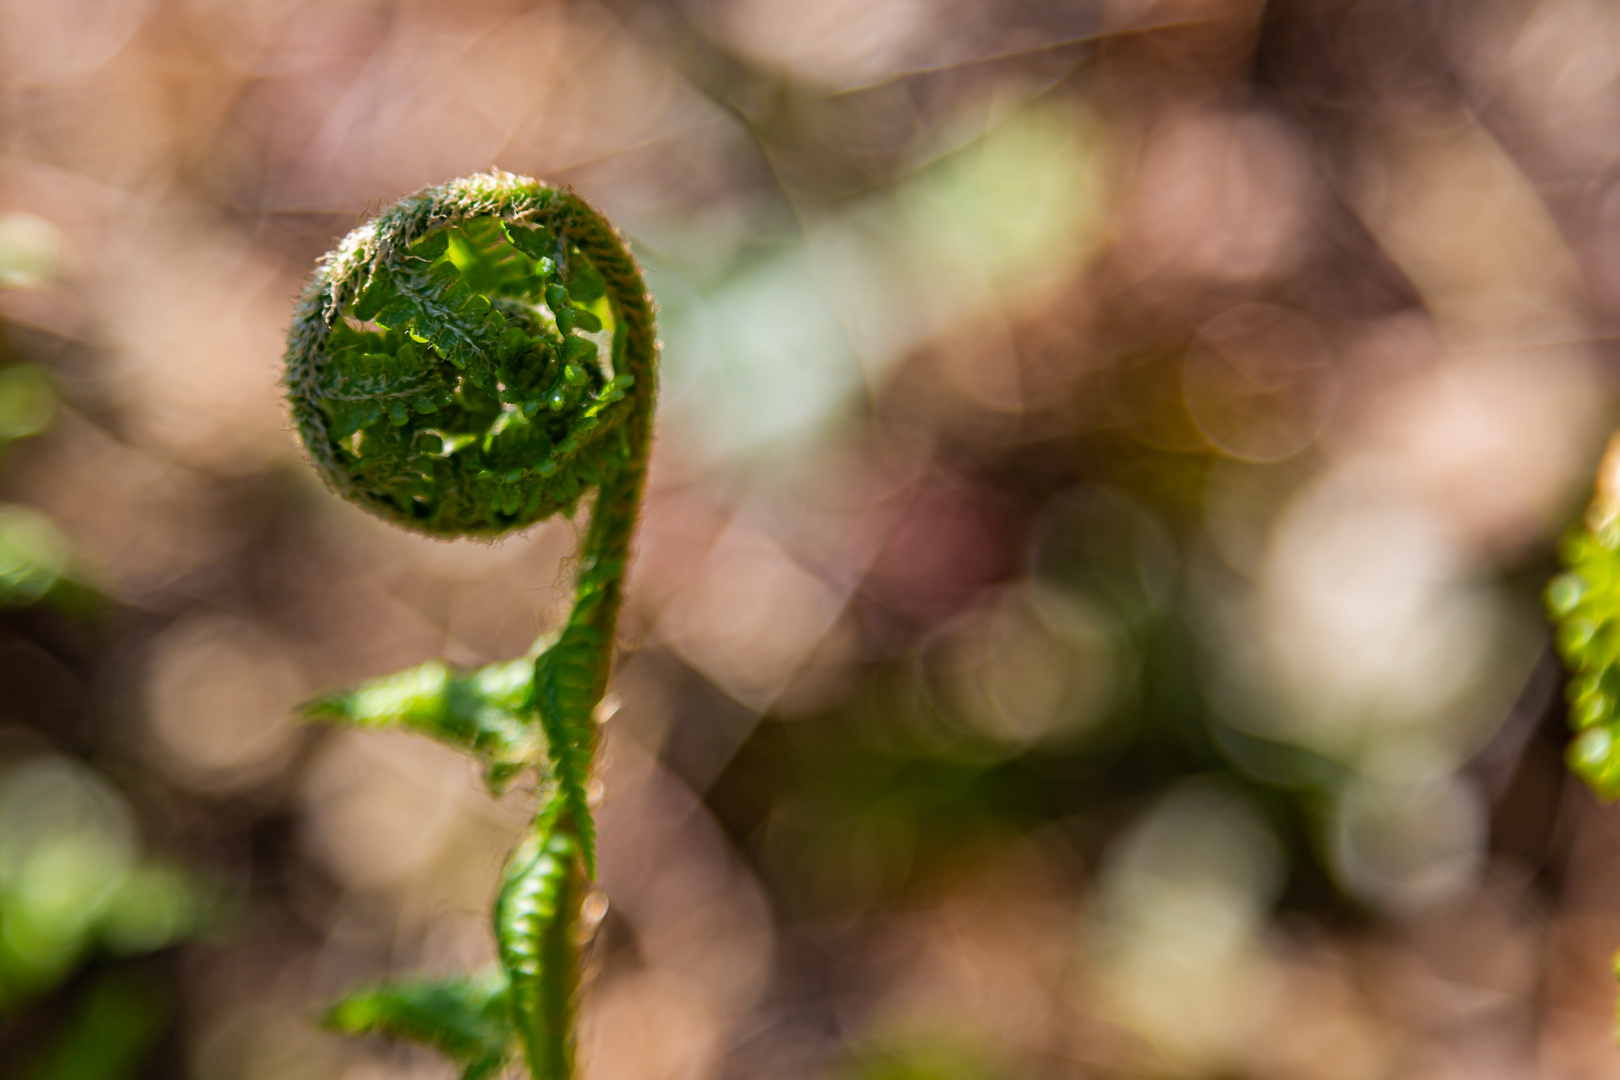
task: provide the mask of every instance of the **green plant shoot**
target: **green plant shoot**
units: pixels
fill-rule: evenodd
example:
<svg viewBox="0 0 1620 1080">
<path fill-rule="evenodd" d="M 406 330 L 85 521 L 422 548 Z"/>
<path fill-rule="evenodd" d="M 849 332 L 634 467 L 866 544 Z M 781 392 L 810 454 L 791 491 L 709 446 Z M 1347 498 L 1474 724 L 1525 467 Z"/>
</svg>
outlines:
<svg viewBox="0 0 1620 1080">
<path fill-rule="evenodd" d="M 1612 442 L 1599 471 L 1595 497 L 1587 512 L 1584 523 L 1564 538 L 1559 554 L 1567 570 L 1551 582 L 1546 591 L 1546 605 L 1555 624 L 1555 646 L 1572 675 L 1566 687 L 1570 722 L 1577 735 L 1568 749 L 1568 767 L 1606 801 L 1620 796 L 1620 439 Z"/>
<path fill-rule="evenodd" d="M 534 1080 L 563 1080 L 573 1075 L 580 904 L 595 869 L 595 834 L 586 794 L 597 742 L 595 714 L 609 676 L 618 610 L 646 472 L 656 385 L 655 309 L 637 264 L 609 222 L 573 192 L 508 173 L 463 178 L 411 194 L 347 236 L 320 264 L 301 295 L 288 333 L 284 380 L 291 414 L 313 465 L 335 492 L 401 527 L 442 538 L 499 536 L 576 507 L 589 491 L 597 493 L 579 557 L 574 605 L 556 638 L 537 642 L 527 657 L 461 673 L 435 661 L 311 702 L 306 715 L 327 721 L 415 730 L 478 758 L 493 792 L 532 769 L 541 795 L 532 828 L 507 863 L 493 912 L 500 969 L 474 978 L 389 984 L 354 993 L 328 1011 L 327 1025 L 345 1033 L 384 1033 L 433 1046 L 460 1064 L 464 1080 L 492 1077 L 520 1054 Z"/>
</svg>

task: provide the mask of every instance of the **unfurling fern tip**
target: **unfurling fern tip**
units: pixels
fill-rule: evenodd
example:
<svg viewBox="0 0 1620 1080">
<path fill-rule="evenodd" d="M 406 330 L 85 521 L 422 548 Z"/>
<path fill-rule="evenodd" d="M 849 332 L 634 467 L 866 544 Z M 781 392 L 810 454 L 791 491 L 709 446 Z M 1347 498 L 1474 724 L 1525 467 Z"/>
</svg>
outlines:
<svg viewBox="0 0 1620 1080">
<path fill-rule="evenodd" d="M 528 837 L 509 860 L 493 913 L 501 970 L 484 979 L 386 985 L 354 994 L 328 1013 L 328 1023 L 352 1032 L 378 1031 L 432 1044 L 462 1064 L 467 1078 L 489 1077 L 520 1049 L 533 1080 L 566 1080 L 573 1068 L 572 1016 L 579 973 L 575 930 L 586 881 L 595 875 L 595 831 L 587 799 L 596 741 L 595 710 L 607 688 L 618 611 L 649 455 L 657 357 L 652 302 L 638 267 L 619 235 L 600 213 L 570 191 L 509 173 L 466 177 L 410 195 L 351 233 L 321 262 L 300 297 L 288 334 L 283 381 L 291 415 L 313 466 L 336 493 L 394 524 L 438 538 L 496 537 L 575 508 L 594 490 L 590 525 L 579 553 L 575 603 L 564 627 L 522 659 L 461 673 L 435 661 L 309 703 L 305 715 L 331 722 L 412 729 L 478 758 L 494 791 L 529 769 L 539 781 L 540 805 Z"/>
</svg>

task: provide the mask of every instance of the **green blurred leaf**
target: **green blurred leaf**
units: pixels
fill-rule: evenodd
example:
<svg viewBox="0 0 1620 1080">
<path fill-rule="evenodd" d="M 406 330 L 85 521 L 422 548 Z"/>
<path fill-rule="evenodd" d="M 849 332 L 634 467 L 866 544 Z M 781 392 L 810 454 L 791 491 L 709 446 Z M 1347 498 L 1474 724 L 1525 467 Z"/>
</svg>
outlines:
<svg viewBox="0 0 1620 1080">
<path fill-rule="evenodd" d="M 849 1073 L 853 1080 L 999 1080 L 1004 1074 L 986 1064 L 981 1054 L 970 1049 L 950 1046 L 948 1039 L 943 1038 L 933 1045 L 900 1049 L 867 1050 L 857 1056 Z"/>
<path fill-rule="evenodd" d="M 105 903 L 96 923 L 97 936 L 108 949 L 124 955 L 140 955 L 172 946 L 202 933 L 215 923 L 218 905 L 211 889 L 195 875 L 178 869 L 148 864 L 134 867 Z"/>
<path fill-rule="evenodd" d="M 96 923 L 136 864 L 134 825 L 124 799 L 97 774 L 72 760 L 43 755 L 20 763 L 0 774 L 0 1006 L 10 1007 L 55 985 L 72 969 L 90 942 Z"/>
<path fill-rule="evenodd" d="M 1579 734 L 1567 751 L 1568 767 L 1605 801 L 1620 797 L 1620 534 L 1611 526 L 1596 530 L 1582 529 L 1565 538 L 1560 551 L 1568 570 L 1548 584 L 1545 597 L 1549 615 L 1556 627 L 1555 645 L 1574 677 L 1567 686 L 1570 722 Z"/>
<path fill-rule="evenodd" d="M 162 1033 L 172 1011 L 168 993 L 143 976 L 121 970 L 98 977 L 57 1034 L 53 1042 L 21 1075 L 24 1080 L 123 1080 L 137 1075 Z"/>
<path fill-rule="evenodd" d="M 14 439 L 36 434 L 48 427 L 54 417 L 56 405 L 56 395 L 48 375 L 43 369 L 32 365 L 17 365 L 0 371 L 0 439 Z"/>
<path fill-rule="evenodd" d="M 60 230 L 50 222 L 30 214 L 14 212 L 0 215 L 0 287 L 35 287 L 45 284 L 55 277 L 59 270 L 63 240 Z"/>
<path fill-rule="evenodd" d="M 19 606 L 37 601 L 52 588 L 66 571 L 70 559 L 67 541 L 51 520 L 36 511 L 18 505 L 0 505 L 0 606 Z"/>
<path fill-rule="evenodd" d="M 126 957 L 152 952 L 191 938 L 213 923 L 217 907 L 212 892 L 194 874 L 139 861 L 133 820 L 122 796 L 93 771 L 64 757 L 40 756 L 17 764 L 0 775 L 0 1012 L 12 1009 L 62 982 L 95 944 Z"/>
</svg>

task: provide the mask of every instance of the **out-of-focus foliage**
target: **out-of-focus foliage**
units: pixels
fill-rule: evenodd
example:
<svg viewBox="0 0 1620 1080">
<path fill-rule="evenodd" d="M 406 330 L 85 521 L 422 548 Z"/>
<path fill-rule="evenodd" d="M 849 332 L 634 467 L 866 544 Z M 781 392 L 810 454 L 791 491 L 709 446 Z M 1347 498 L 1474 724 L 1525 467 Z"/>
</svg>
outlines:
<svg viewBox="0 0 1620 1080">
<path fill-rule="evenodd" d="M 506 698 L 448 672 L 489 670 L 564 622 L 577 528 L 563 521 L 493 545 L 402 537 L 329 497 L 300 458 L 276 385 L 283 328 L 312 261 L 372 212 L 422 185 L 495 167 L 572 184 L 624 229 L 658 298 L 665 362 L 652 471 L 590 802 L 600 825 L 600 892 L 584 896 L 581 923 L 597 927 L 581 1002 L 580 1073 L 617 1080 L 895 1076 L 1208 1078 L 1590 1077 L 1614 1072 L 1612 951 L 1620 944 L 1620 820 L 1565 770 L 1571 718 L 1542 600 L 1614 419 L 1614 328 L 1620 312 L 1620 21 L 1605 3 L 1232 0 L 685 0 L 42 4 L 0 1 L 0 376 L 53 395 L 0 393 L 0 502 L 30 513 L 27 601 L 0 610 L 0 765 L 68 762 L 124 801 L 139 865 L 191 868 L 234 898 L 226 931 L 129 958 L 88 929 L 75 967 L 0 1025 L 0 1061 L 45 1069 L 80 1015 L 118 1024 L 121 996 L 94 987 L 129 975 L 148 991 L 141 1079 L 450 1077 L 453 1067 L 402 1042 L 322 1034 L 310 1018 L 349 987 L 432 983 L 497 962 L 486 912 L 534 807 L 522 777 L 492 799 L 479 772 L 507 755 Z M 406 732 L 298 725 L 296 705 L 320 697 L 363 722 L 404 708 Z M 420 734 L 422 728 L 489 748 L 478 766 Z M 328 696 L 406 668 L 424 681 Z"/>
<path fill-rule="evenodd" d="M 25 506 L 0 504 L 0 605 L 28 604 L 40 599 L 64 578 L 70 561 L 67 542 L 48 517 Z M 0 451 L 13 440 L 38 434 L 50 424 L 56 400 L 47 375 L 37 366 L 17 365 L 0 370 Z M 0 267 L 5 265 L 4 235 L 0 233 Z M 0 269 L 0 281 L 6 281 L 6 270 Z"/>
<path fill-rule="evenodd" d="M 133 972 L 104 966 L 157 953 L 195 938 L 218 921 L 218 891 L 190 870 L 143 855 L 130 803 L 92 768 L 52 753 L 32 753 L 15 760 L 0 753 L 0 1023 L 16 1020 L 49 994 L 64 996 L 69 1009 L 28 1054 L 10 1052 L 11 1065 L 27 1080 L 121 1080 L 138 1074 L 172 1017 L 171 995 Z M 92 591 L 73 580 L 69 543 L 49 517 L 24 505 L 0 503 L 0 607 L 45 606 L 79 619 L 100 603 Z M 0 368 L 0 447 L 47 430 L 56 410 L 57 395 L 46 372 L 33 364 Z M 46 222 L 24 215 L 0 216 L 0 286 L 40 286 L 56 272 L 57 231 Z M 88 961 L 102 967 L 82 987 L 62 988 Z"/>
<path fill-rule="evenodd" d="M 1587 515 L 1587 525 L 1565 538 L 1561 555 L 1568 570 L 1549 585 L 1545 601 L 1557 625 L 1557 648 L 1575 677 L 1569 682 L 1570 722 L 1578 735 L 1569 748 L 1569 766 L 1603 798 L 1613 800 L 1620 792 L 1620 718 L 1616 714 L 1620 701 L 1620 555 L 1620 504 L 1616 503 L 1615 471 L 1620 462 L 1610 453 L 1600 470 L 1597 497 Z"/>
<path fill-rule="evenodd" d="M 156 990 L 145 979 L 125 973 L 108 972 L 97 977 L 65 1023 L 30 1064 L 20 1066 L 24 1080 L 121 1080 L 138 1074 L 172 1015 L 172 1004 L 162 990 Z"/>
<path fill-rule="evenodd" d="M 95 946 L 120 955 L 138 955 L 168 947 L 193 935 L 204 925 L 208 905 L 203 888 L 186 873 L 140 859 L 125 801 L 93 773 L 64 759 L 37 756 L 0 773 L 0 1007 L 11 1013 L 57 985 Z"/>
</svg>

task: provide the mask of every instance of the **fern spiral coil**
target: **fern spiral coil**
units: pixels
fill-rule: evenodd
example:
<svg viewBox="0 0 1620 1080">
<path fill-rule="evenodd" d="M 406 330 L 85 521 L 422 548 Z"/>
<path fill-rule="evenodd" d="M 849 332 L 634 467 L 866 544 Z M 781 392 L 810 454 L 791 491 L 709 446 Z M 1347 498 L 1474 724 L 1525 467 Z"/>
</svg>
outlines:
<svg viewBox="0 0 1620 1080">
<path fill-rule="evenodd" d="M 655 310 L 638 265 L 611 223 L 570 190 L 500 172 L 459 179 L 409 195 L 351 233 L 320 263 L 298 301 L 288 333 L 283 381 L 292 418 L 313 466 L 336 493 L 396 525 L 438 538 L 497 537 L 574 508 L 594 490 L 591 522 L 579 552 L 575 602 L 565 626 L 518 660 L 461 673 L 435 661 L 309 703 L 308 716 L 335 722 L 412 729 L 479 757 L 494 791 L 526 769 L 537 775 L 541 797 L 531 832 L 508 862 L 493 910 L 500 970 L 471 979 L 387 984 L 351 995 L 327 1014 L 330 1025 L 352 1033 L 381 1032 L 432 1044 L 461 1064 L 465 1080 L 491 1077 L 520 1053 L 535 1080 L 564 1080 L 573 1074 L 572 1012 L 578 973 L 576 930 L 585 883 L 595 872 L 595 836 L 585 790 L 595 754 L 595 710 L 605 692 L 624 577 L 645 478 L 656 384 Z"/>
<path fill-rule="evenodd" d="M 442 537 L 499 535 L 568 509 L 628 455 L 636 433 L 627 428 L 639 402 L 650 401 L 654 351 L 652 307 L 638 268 L 611 226 L 573 192 L 498 173 L 467 178 L 412 194 L 345 238 L 304 289 L 288 338 L 285 381 L 294 421 L 315 466 L 337 493 L 404 527 Z M 604 319 L 612 320 L 608 365 L 600 355 Z"/>
</svg>

